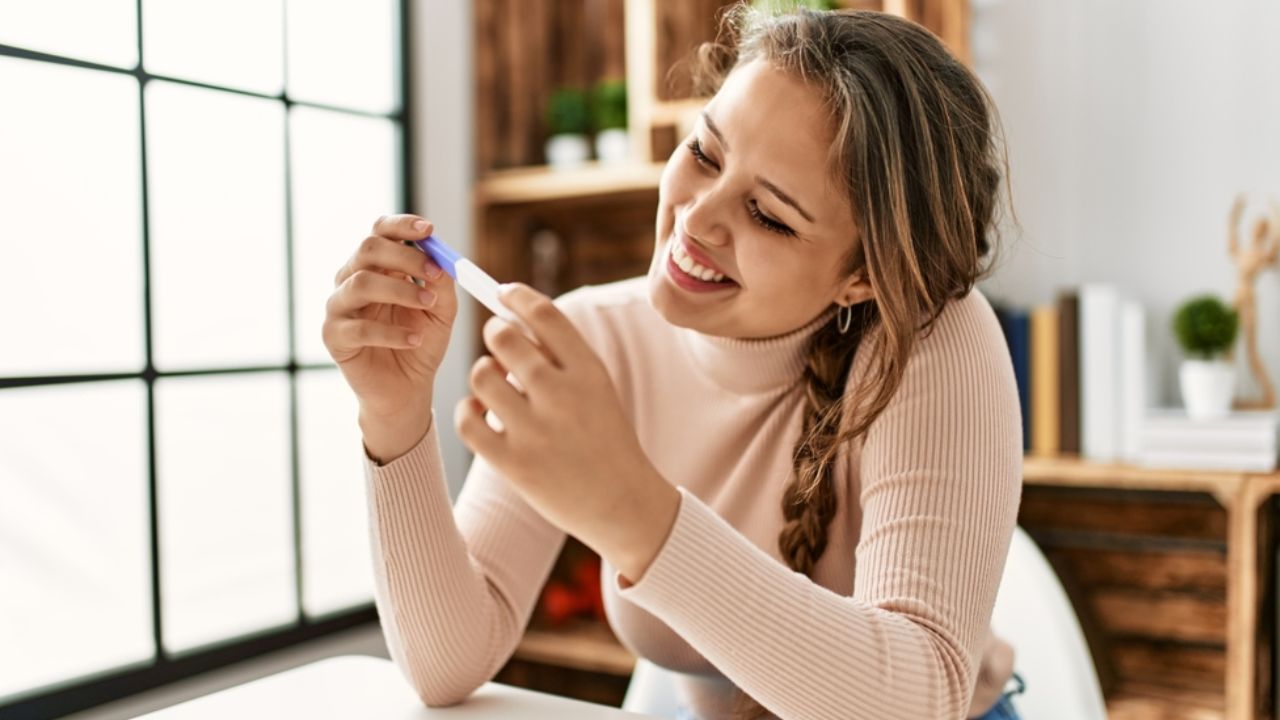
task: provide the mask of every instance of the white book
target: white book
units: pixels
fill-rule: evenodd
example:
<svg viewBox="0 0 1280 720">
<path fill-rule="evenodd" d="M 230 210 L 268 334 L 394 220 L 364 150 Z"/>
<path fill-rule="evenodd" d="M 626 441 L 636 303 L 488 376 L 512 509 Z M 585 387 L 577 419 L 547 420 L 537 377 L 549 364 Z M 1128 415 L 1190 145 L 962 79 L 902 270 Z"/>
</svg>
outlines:
<svg viewBox="0 0 1280 720">
<path fill-rule="evenodd" d="M 1079 292 L 1081 452 L 1085 458 L 1097 462 L 1112 462 L 1116 460 L 1122 447 L 1120 436 L 1123 429 L 1120 414 L 1118 371 L 1119 365 L 1119 295 L 1116 286 L 1105 283 L 1089 283 L 1081 286 Z"/>
<path fill-rule="evenodd" d="M 1174 429 L 1155 429 L 1144 427 L 1141 436 L 1140 447 L 1150 449 L 1166 448 L 1171 449 L 1220 450 L 1269 451 L 1278 448 L 1276 429 L 1265 428 L 1240 431 L 1202 430 L 1178 428 Z"/>
<path fill-rule="evenodd" d="M 1216 453 L 1185 451 L 1145 451 L 1139 454 L 1138 464 L 1149 467 L 1254 472 L 1270 472 L 1276 470 L 1278 456 L 1274 453 Z"/>
<path fill-rule="evenodd" d="M 1119 394 L 1122 405 L 1121 414 L 1123 425 L 1120 438 L 1122 460 L 1131 461 L 1136 459 L 1142 444 L 1142 430 L 1146 412 L 1148 376 L 1146 361 L 1146 326 L 1144 309 L 1140 302 L 1130 299 L 1123 299 L 1120 306 L 1120 383 Z"/>
<path fill-rule="evenodd" d="M 1146 413 L 1144 427 L 1158 429 L 1188 429 L 1226 432 L 1252 430 L 1272 430 L 1280 425 L 1280 411 L 1272 410 L 1233 411 L 1224 417 L 1212 419 L 1191 419 L 1184 408 L 1180 407 L 1150 408 Z"/>
</svg>

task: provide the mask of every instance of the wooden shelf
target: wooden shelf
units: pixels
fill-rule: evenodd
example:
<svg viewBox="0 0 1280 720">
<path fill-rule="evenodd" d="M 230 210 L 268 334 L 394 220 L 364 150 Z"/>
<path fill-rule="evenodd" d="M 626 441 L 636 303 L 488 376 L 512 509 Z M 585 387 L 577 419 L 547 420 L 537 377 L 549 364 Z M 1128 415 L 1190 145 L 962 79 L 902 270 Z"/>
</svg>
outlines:
<svg viewBox="0 0 1280 720">
<path fill-rule="evenodd" d="M 637 658 L 622 646 L 605 624 L 596 622 L 584 622 L 561 629 L 529 629 L 514 653 L 516 659 L 574 669 L 626 677 L 631 675 Z"/>
<path fill-rule="evenodd" d="M 1163 687 L 1147 687 L 1139 685 L 1120 687 L 1107 702 L 1107 710 L 1110 720 L 1223 720 L 1225 712 L 1222 696 L 1195 690 L 1172 691 Z"/>
<path fill-rule="evenodd" d="M 591 162 L 579 168 L 567 169 L 553 169 L 543 166 L 495 171 L 488 174 L 474 185 L 476 203 L 483 205 L 514 204 L 586 198 L 657 189 L 665 163 L 607 165 Z"/>
<path fill-rule="evenodd" d="M 1234 471 L 1218 471 L 1156 468 L 1120 463 L 1097 463 L 1074 455 L 1048 456 L 1026 454 L 1023 463 L 1024 484 L 1134 490 L 1208 492 L 1228 505 L 1243 481 L 1256 474 Z"/>
</svg>

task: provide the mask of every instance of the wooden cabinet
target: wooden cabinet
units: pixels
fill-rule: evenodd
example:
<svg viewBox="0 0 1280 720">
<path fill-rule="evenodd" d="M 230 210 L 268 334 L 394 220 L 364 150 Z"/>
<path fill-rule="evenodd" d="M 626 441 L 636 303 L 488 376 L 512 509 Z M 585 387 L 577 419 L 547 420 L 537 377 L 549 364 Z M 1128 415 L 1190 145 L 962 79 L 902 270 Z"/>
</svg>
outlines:
<svg viewBox="0 0 1280 720">
<path fill-rule="evenodd" d="M 1272 684 L 1275 623 L 1275 566 L 1274 497 L 1280 489 L 1280 473 L 1260 474 L 1166 470 L 1091 463 L 1072 457 L 1028 457 L 1024 464 L 1025 487 L 1019 522 L 1036 540 L 1058 573 L 1082 622 L 1114 718 L 1133 720 L 1153 718 L 1187 719 L 1224 718 L 1235 720 L 1273 717 Z"/>
</svg>

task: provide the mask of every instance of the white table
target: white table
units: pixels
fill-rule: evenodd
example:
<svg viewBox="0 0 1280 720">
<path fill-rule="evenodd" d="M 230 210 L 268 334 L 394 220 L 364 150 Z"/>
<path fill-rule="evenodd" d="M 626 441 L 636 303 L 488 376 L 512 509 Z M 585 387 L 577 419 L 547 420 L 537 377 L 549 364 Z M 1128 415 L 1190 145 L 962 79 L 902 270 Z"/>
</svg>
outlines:
<svg viewBox="0 0 1280 720">
<path fill-rule="evenodd" d="M 390 660 L 367 656 L 348 655 L 324 659 L 188 701 L 142 716 L 148 720 L 255 720 L 259 718 L 306 718 L 310 720 L 353 718 L 376 720 L 405 720 L 502 718 L 512 720 L 556 719 L 561 720 L 590 720 L 652 717 L 491 682 L 485 684 L 463 703 L 447 708 L 429 708 L 424 705 Z"/>
</svg>

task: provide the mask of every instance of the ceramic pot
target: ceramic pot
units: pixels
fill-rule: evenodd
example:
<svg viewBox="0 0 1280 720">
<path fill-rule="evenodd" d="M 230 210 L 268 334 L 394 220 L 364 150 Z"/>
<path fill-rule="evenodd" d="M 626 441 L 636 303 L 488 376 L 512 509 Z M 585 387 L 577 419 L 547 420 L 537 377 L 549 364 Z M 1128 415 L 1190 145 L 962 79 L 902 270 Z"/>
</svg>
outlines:
<svg viewBox="0 0 1280 720">
<path fill-rule="evenodd" d="M 611 165 L 627 163 L 630 159 L 630 138 L 626 129 L 620 128 L 611 128 L 599 132 L 595 137 L 595 144 L 596 156 L 602 163 Z"/>
<path fill-rule="evenodd" d="M 1221 360 L 1201 360 L 1189 359 L 1183 361 L 1179 369 L 1179 376 L 1183 402 L 1191 419 L 1209 419 L 1225 417 L 1230 411 L 1234 392 L 1235 370 L 1231 363 Z"/>
<path fill-rule="evenodd" d="M 586 162 L 590 156 L 590 144 L 587 136 L 579 134 L 561 134 L 552 136 L 546 141 L 545 152 L 548 164 L 554 169 L 564 169 L 576 167 Z"/>
</svg>

